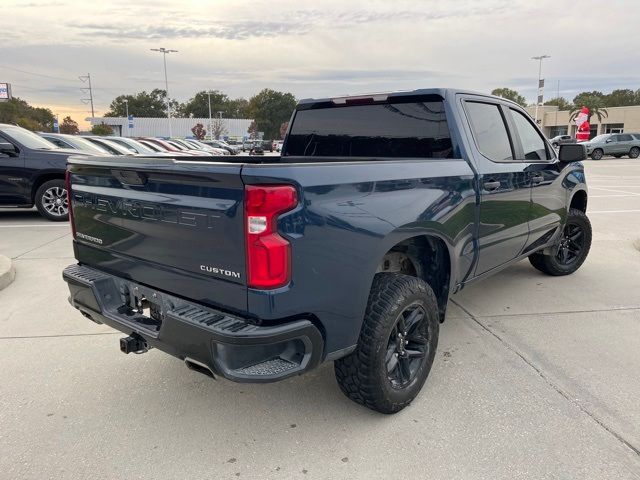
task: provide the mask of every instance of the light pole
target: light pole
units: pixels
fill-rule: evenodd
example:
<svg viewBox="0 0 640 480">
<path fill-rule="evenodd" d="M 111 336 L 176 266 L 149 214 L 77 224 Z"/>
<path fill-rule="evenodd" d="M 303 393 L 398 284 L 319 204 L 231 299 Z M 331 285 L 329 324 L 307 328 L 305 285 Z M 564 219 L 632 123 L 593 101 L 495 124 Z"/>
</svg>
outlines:
<svg viewBox="0 0 640 480">
<path fill-rule="evenodd" d="M 539 61 L 538 91 L 536 102 L 535 115 L 535 121 L 537 125 L 538 119 L 538 109 L 541 102 L 543 98 L 543 94 L 544 82 L 541 75 L 542 67 L 542 63 L 543 59 L 548 58 L 552 58 L 548 55 L 543 55 L 539 56 L 535 56 L 530 58 Z"/>
<path fill-rule="evenodd" d="M 159 52 L 163 54 L 164 68 L 165 83 L 165 87 L 167 107 L 167 117 L 168 121 L 169 137 L 172 138 L 171 117 L 170 102 L 169 98 L 168 83 L 167 73 L 166 58 L 167 53 L 176 53 L 179 51 L 175 50 L 167 49 L 163 47 L 155 49 L 155 48 L 149 50 Z"/>
<path fill-rule="evenodd" d="M 127 135 L 124 135 L 128 137 L 129 123 L 129 116 L 128 103 L 128 99 L 124 99 L 125 106 L 126 110 L 126 121 Z"/>
<path fill-rule="evenodd" d="M 208 103 L 209 123 L 209 134 L 210 140 L 213 140 L 212 123 L 211 101 L 211 93 L 210 89 L 207 93 L 208 97 Z"/>
</svg>

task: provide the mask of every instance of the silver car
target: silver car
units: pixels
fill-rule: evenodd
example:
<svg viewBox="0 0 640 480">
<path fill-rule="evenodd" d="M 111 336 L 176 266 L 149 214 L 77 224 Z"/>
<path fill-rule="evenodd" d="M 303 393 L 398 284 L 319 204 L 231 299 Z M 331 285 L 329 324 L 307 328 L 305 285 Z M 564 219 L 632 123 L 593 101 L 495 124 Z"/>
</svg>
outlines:
<svg viewBox="0 0 640 480">
<path fill-rule="evenodd" d="M 587 149 L 587 154 L 594 160 L 599 160 L 605 155 L 611 155 L 617 158 L 627 155 L 631 158 L 637 158 L 640 154 L 640 134 L 636 133 L 618 133 L 614 134 L 605 134 L 599 135 L 588 141 L 583 143 Z"/>
</svg>

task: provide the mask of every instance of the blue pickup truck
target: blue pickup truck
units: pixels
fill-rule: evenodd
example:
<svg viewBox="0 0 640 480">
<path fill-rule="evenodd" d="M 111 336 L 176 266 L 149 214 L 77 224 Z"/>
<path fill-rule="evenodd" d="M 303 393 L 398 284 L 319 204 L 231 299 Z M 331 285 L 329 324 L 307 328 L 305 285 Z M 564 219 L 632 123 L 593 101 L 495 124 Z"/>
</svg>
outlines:
<svg viewBox="0 0 640 480">
<path fill-rule="evenodd" d="M 76 262 L 62 274 L 70 289 L 70 303 L 89 319 L 125 332 L 119 346 L 124 353 L 142 353 L 155 347 L 183 360 L 190 369 L 239 382 L 272 382 L 305 372 L 332 360 L 340 389 L 351 399 L 379 412 L 394 413 L 408 405 L 420 391 L 434 362 L 440 323 L 445 320 L 449 296 L 526 257 L 536 269 L 553 276 L 576 272 L 586 258 L 591 244 L 591 227 L 586 213 L 587 191 L 583 167 L 584 147 L 578 144 L 561 145 L 557 154 L 521 107 L 501 98 L 450 89 L 426 89 L 417 91 L 300 101 L 293 113 L 281 156 L 197 158 L 71 158 L 66 175 Z"/>
</svg>

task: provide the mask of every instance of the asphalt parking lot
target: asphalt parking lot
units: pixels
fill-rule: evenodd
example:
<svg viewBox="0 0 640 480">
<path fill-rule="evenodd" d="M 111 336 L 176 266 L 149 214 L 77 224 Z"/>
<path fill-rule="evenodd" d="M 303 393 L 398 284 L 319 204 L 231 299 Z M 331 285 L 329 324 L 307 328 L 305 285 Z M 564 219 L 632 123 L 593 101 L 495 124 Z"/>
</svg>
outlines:
<svg viewBox="0 0 640 480">
<path fill-rule="evenodd" d="M 423 392 L 411 406 L 395 416 L 382 416 L 348 401 L 337 388 L 331 363 L 301 377 L 270 385 L 244 385 L 211 379 L 186 369 L 182 362 L 157 351 L 125 356 L 118 349 L 119 332 L 89 322 L 68 305 L 61 269 L 73 262 L 69 226 L 46 222 L 34 211 L 0 210 L 0 254 L 13 258 L 17 273 L 15 281 L 0 293 L 0 477 L 8 479 L 174 478 L 415 478 L 506 479 L 527 478 L 626 479 L 640 476 L 640 159 L 585 161 L 590 192 L 588 211 L 595 237 L 589 259 L 575 275 L 563 278 L 544 277 L 524 261 L 453 297 L 441 334 L 437 360 Z"/>
</svg>

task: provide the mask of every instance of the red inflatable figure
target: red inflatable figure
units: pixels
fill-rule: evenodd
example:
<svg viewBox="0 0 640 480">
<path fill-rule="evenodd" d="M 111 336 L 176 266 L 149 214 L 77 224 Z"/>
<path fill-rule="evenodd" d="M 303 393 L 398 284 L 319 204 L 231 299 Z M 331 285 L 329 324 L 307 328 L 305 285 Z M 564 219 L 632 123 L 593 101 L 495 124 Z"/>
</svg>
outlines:
<svg viewBox="0 0 640 480">
<path fill-rule="evenodd" d="M 577 116 L 576 115 L 575 121 L 577 128 L 576 138 L 577 142 L 588 141 L 590 136 L 590 125 L 588 120 L 589 116 L 589 109 L 584 105 Z"/>
</svg>

